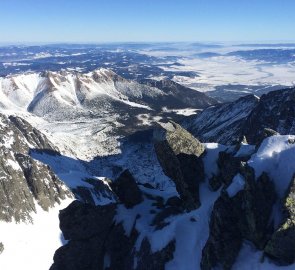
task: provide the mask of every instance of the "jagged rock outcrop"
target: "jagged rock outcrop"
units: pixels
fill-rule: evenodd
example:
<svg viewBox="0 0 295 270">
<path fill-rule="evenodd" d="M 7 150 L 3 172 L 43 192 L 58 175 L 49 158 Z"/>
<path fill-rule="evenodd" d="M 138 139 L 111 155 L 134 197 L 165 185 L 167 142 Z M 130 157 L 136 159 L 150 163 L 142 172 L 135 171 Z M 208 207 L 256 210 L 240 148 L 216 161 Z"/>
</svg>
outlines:
<svg viewBox="0 0 295 270">
<path fill-rule="evenodd" d="M 128 270 L 134 269 L 139 270 L 152 270 L 157 269 L 164 270 L 166 262 L 172 260 L 175 247 L 175 241 L 171 241 L 167 246 L 160 251 L 152 253 L 150 244 L 148 239 L 142 239 L 140 247 L 137 251 L 135 244 L 138 239 L 139 234 L 135 228 L 135 223 L 129 234 L 126 233 L 122 223 L 116 223 L 114 220 L 117 204 L 112 204 L 101 206 L 95 206 L 76 201 L 60 212 L 60 227 L 63 232 L 64 236 L 69 242 L 57 250 L 54 256 L 54 263 L 50 269 L 51 270 L 101 270 L 105 269 Z"/>
<path fill-rule="evenodd" d="M 204 270 L 209 270 L 214 269 L 218 265 L 222 266 L 222 269 L 229 270 L 233 264 L 238 254 L 242 244 L 242 236 L 238 226 L 239 216 L 239 207 L 225 194 L 215 202 L 213 211 L 212 212 L 209 226 L 210 228 L 210 233 L 209 238 L 202 252 L 201 269 Z"/>
<path fill-rule="evenodd" d="M 175 182 L 176 188 L 187 209 L 192 209 L 197 207 L 200 205 L 199 198 L 199 184 L 204 178 L 204 171 L 203 162 L 201 158 L 205 151 L 204 146 L 188 132 L 179 125 L 173 122 L 170 122 L 166 124 L 162 124 L 161 128 L 155 130 L 154 135 L 154 145 L 158 160 L 165 174 Z"/>
<path fill-rule="evenodd" d="M 75 201 L 65 209 L 61 211 L 59 216 L 60 220 L 60 227 L 66 240 L 70 240 L 68 243 L 57 250 L 54 256 L 54 265 L 49 269 L 65 269 L 63 270 L 72 269 L 72 270 L 79 269 L 102 269 L 103 265 L 103 254 L 104 242 L 108 235 L 113 223 L 113 218 L 115 214 L 115 206 L 114 204 L 103 206 L 95 206 L 77 201 Z"/>
<path fill-rule="evenodd" d="M 46 210 L 67 197 L 71 197 L 71 193 L 52 171 L 49 167 L 33 159 L 29 154 L 31 148 L 41 149 L 40 148 L 56 151 L 56 149 L 43 134 L 35 129 L 28 123 L 24 120 L 17 117 L 10 117 L 0 114 L 0 206 L 0 219 L 9 222 L 13 220 L 17 222 L 24 221 L 31 221 L 31 213 L 36 211 L 34 200 L 45 210 Z"/>
<path fill-rule="evenodd" d="M 136 205 L 142 202 L 143 200 L 142 194 L 140 190 L 137 185 L 135 180 L 131 174 L 128 170 L 125 170 L 112 184 L 111 182 L 111 187 L 114 192 L 118 197 L 121 202 L 128 208 L 131 208 Z"/>
<path fill-rule="evenodd" d="M 245 182 L 244 188 L 240 190 L 235 194 L 228 194 L 227 190 L 231 187 L 224 189 L 222 194 L 219 199 L 215 202 L 210 221 L 210 233 L 209 238 L 203 250 L 202 256 L 201 267 L 204 270 L 214 269 L 217 265 L 221 265 L 223 269 L 230 269 L 235 261 L 244 240 L 251 241 L 258 249 L 262 250 L 270 236 L 272 228 L 268 225 L 272 211 L 273 204 L 275 203 L 276 197 L 275 189 L 273 183 L 264 172 L 256 181 L 254 170 L 245 163 L 241 162 L 238 171 L 243 178 Z"/>
<path fill-rule="evenodd" d="M 286 89 L 275 91 L 269 92 L 268 94 L 262 95 L 258 104 L 252 111 L 248 117 L 244 125 L 243 132 L 247 139 L 250 144 L 257 144 L 262 141 L 265 136 L 265 128 L 273 130 L 283 135 L 286 134 L 295 134 L 294 124 L 295 118 L 295 87 L 290 89 Z"/>
<path fill-rule="evenodd" d="M 292 180 L 284 202 L 284 210 L 283 208 L 284 217 L 283 221 L 281 225 L 274 233 L 271 238 L 266 245 L 264 250 L 266 255 L 274 259 L 282 265 L 291 264 L 295 262 L 295 178 L 294 176 Z"/>
</svg>

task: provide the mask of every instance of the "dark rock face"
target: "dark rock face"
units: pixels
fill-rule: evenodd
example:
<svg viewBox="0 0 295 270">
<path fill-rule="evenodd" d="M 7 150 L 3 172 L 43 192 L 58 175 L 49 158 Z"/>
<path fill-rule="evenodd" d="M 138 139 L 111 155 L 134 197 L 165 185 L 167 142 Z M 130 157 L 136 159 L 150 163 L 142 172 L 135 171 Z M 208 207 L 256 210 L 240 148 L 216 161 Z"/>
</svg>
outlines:
<svg viewBox="0 0 295 270">
<path fill-rule="evenodd" d="M 66 270 L 85 269 L 102 269 L 103 265 L 103 251 L 105 242 L 113 223 L 113 218 L 115 214 L 115 205 L 99 206 L 94 206 L 89 204 L 85 204 L 78 201 L 75 201 L 65 209 L 60 212 L 60 227 L 66 240 L 70 240 L 68 243 L 57 250 L 54 256 L 54 265 L 49 269 L 62 269 Z"/>
<path fill-rule="evenodd" d="M 106 269 L 131 270 L 129 269 L 144 270 L 165 269 L 165 264 L 172 259 L 175 248 L 175 241 L 170 242 L 163 250 L 153 253 L 149 242 L 146 238 L 142 240 L 139 250 L 135 250 L 135 244 L 139 235 L 135 228 L 135 223 L 129 235 L 127 235 L 122 224 L 114 222 L 114 217 L 116 213 L 116 204 L 100 206 L 95 206 L 76 201 L 60 212 L 60 227 L 63 232 L 64 236 L 69 242 L 57 250 L 54 256 L 54 263 L 50 269 L 53 270 L 101 270 Z"/>
<path fill-rule="evenodd" d="M 268 242 L 264 250 L 267 255 L 274 259 L 282 265 L 291 264 L 295 262 L 295 178 L 293 177 L 291 184 L 284 203 L 284 207 L 283 212 L 285 217 L 284 218 L 282 224 L 274 233 L 271 238 Z"/>
<path fill-rule="evenodd" d="M 136 269 L 141 270 L 155 270 L 153 269 L 161 270 L 165 270 L 165 263 L 173 259 L 173 255 L 175 248 L 175 241 L 171 241 L 164 249 L 158 252 L 154 253 L 152 253 L 151 248 L 149 241 L 145 238 L 142 242 L 140 250 L 137 255 L 138 259 L 138 261 Z"/>
<path fill-rule="evenodd" d="M 113 204 L 108 205 L 104 206 L 94 206 L 77 201 L 73 201 L 66 209 L 60 211 L 59 217 L 60 219 L 60 227 L 66 240 L 83 240 L 88 239 L 96 235 L 100 234 L 104 235 L 110 227 L 113 221 L 113 217 L 115 213 L 115 205 Z"/>
<path fill-rule="evenodd" d="M 230 185 L 234 176 L 237 174 L 240 168 L 241 162 L 246 160 L 242 157 L 235 157 L 230 153 L 225 152 L 221 152 L 220 151 L 219 156 L 217 163 L 219 169 L 219 173 L 218 177 L 222 183 L 224 183 L 226 187 Z"/>
<path fill-rule="evenodd" d="M 201 269 L 204 270 L 209 270 L 214 269 L 217 265 L 221 265 L 222 269 L 229 270 L 235 261 L 241 247 L 243 239 L 240 231 L 238 223 L 239 219 L 239 209 L 226 194 L 222 196 L 215 202 L 211 217 L 209 226 L 210 228 L 210 235 L 208 240 L 202 252 Z"/>
<path fill-rule="evenodd" d="M 219 265 L 224 269 L 230 269 L 235 261 L 244 240 L 251 241 L 257 248 L 262 250 L 270 236 L 271 230 L 269 223 L 273 205 L 276 199 L 276 195 L 274 186 L 272 182 L 265 173 L 255 180 L 254 170 L 246 165 L 245 163 L 241 162 L 236 172 L 240 173 L 245 180 L 245 188 L 232 197 L 229 197 L 225 189 L 220 198 L 215 202 L 210 221 L 210 233 L 209 238 L 203 250 L 202 255 L 201 268 L 204 270 L 210 270 Z"/>
<path fill-rule="evenodd" d="M 176 188 L 180 196 L 185 203 L 188 209 L 194 209 L 200 205 L 199 198 L 199 184 L 204 178 L 204 168 L 203 163 L 200 157 L 204 154 L 205 150 L 204 146 L 188 132 L 175 123 L 170 122 L 154 132 L 154 146 L 160 164 L 165 174 L 175 182 Z"/>
<path fill-rule="evenodd" d="M 104 258 L 104 264 L 106 264 L 106 259 L 108 259 L 108 264 L 106 268 L 110 270 L 115 269 L 123 269 L 121 270 L 133 269 L 135 256 L 134 246 L 136 241 L 139 234 L 134 227 L 135 223 L 132 228 L 130 235 L 126 235 L 125 231 L 122 224 L 116 224 L 112 229 L 109 234 L 106 241 L 105 253 Z"/>
<path fill-rule="evenodd" d="M 135 180 L 131 174 L 128 170 L 125 170 L 111 185 L 111 187 L 114 192 L 118 197 L 121 202 L 128 208 L 130 208 L 142 202 L 143 198 L 142 199 L 142 194 L 140 190 L 137 185 Z"/>
<path fill-rule="evenodd" d="M 251 113 L 248 117 L 245 123 L 243 132 L 246 136 L 247 140 L 250 144 L 256 144 L 262 141 L 263 137 L 264 139 L 265 128 L 273 130 L 281 134 L 295 134 L 294 126 L 293 124 L 295 120 L 295 88 L 291 88 L 293 89 L 289 89 L 274 91 L 266 94 L 261 97 L 259 103 Z"/>
<path fill-rule="evenodd" d="M 34 201 L 35 199 L 41 207 L 46 210 L 67 197 L 72 197 L 71 193 L 64 185 L 54 174 L 49 167 L 31 158 L 29 154 L 31 147 L 47 149 L 54 151 L 56 150 L 47 139 L 46 136 L 35 129 L 24 120 L 16 117 L 6 117 L 0 113 L 0 219 L 9 222 L 14 219 L 16 222 L 25 221 L 31 221 L 30 213 L 36 211 Z"/>
</svg>

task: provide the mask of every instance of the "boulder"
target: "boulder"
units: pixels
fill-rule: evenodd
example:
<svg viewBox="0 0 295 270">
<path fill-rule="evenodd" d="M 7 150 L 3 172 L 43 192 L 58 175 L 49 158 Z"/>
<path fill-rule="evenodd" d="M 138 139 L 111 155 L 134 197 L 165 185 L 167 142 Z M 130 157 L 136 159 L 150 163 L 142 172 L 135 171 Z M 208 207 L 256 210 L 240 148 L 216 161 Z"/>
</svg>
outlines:
<svg viewBox="0 0 295 270">
<path fill-rule="evenodd" d="M 162 168 L 164 173 L 174 181 L 177 190 L 187 209 L 190 210 L 199 207 L 200 203 L 199 198 L 199 183 L 204 180 L 204 166 L 201 158 L 205 151 L 203 144 L 201 143 L 188 132 L 179 125 L 173 122 L 170 122 L 166 124 L 161 124 L 161 127 L 154 131 L 154 145 L 158 160 Z"/>
<path fill-rule="evenodd" d="M 116 205 L 112 204 L 101 206 L 94 206 L 90 204 L 86 204 L 76 200 L 77 201 L 72 202 L 68 207 L 60 211 L 59 217 L 60 221 L 60 227 L 66 240 L 81 240 L 88 239 L 96 235 L 103 235 L 107 233 L 113 222 L 113 218 L 115 214 Z"/>
<path fill-rule="evenodd" d="M 143 200 L 142 193 L 137 184 L 135 180 L 129 170 L 125 170 L 115 181 L 110 184 L 113 191 L 118 197 L 121 202 L 128 208 L 131 208 L 136 205 L 142 202 Z"/>
<path fill-rule="evenodd" d="M 49 270 L 85 270 L 83 269 L 92 270 L 103 269 L 103 262 L 105 246 L 105 242 L 114 224 L 113 219 L 115 215 L 116 205 L 114 204 L 99 206 L 95 206 L 90 204 L 86 204 L 78 201 L 73 201 L 68 207 L 61 211 L 59 215 L 60 223 L 60 229 L 62 230 L 64 238 L 69 241 L 68 243 L 57 250 L 54 256 L 54 263 Z"/>
</svg>

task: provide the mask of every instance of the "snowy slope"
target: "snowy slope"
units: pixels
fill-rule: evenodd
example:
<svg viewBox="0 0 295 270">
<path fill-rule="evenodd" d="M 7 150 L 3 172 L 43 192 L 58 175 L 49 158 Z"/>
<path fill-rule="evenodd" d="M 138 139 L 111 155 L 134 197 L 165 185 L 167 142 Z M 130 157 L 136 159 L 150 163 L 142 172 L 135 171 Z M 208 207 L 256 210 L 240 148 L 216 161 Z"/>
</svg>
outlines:
<svg viewBox="0 0 295 270">
<path fill-rule="evenodd" d="M 109 99 L 123 103 L 129 106 L 148 108 L 145 104 L 144 97 L 155 98 L 166 94 L 161 90 L 124 79 L 113 72 L 105 69 L 99 69 L 92 72 L 85 74 L 64 71 L 56 72 L 46 72 L 38 74 L 29 74 L 10 76 L 0 79 L 1 107 L 7 109 L 14 109 L 18 108 L 23 110 L 27 110 L 41 116 L 51 114 L 62 108 L 65 110 L 86 110 L 91 107 L 89 103 L 97 98 L 104 99 L 109 102 Z"/>
<path fill-rule="evenodd" d="M 283 135 L 291 134 L 295 134 L 295 103 L 294 99 L 295 93 L 295 88 L 288 88 L 270 92 L 261 96 L 261 98 L 251 95 L 243 97 L 234 102 L 213 106 L 206 109 L 196 116 L 193 117 L 183 125 L 203 141 L 217 142 L 225 144 L 230 144 L 238 140 L 243 136 L 252 144 L 259 144 L 264 138 L 265 128 L 273 130 Z"/>
<path fill-rule="evenodd" d="M 56 249 L 63 245 L 64 241 L 59 228 L 59 221 L 58 216 L 59 210 L 64 209 L 72 200 L 67 199 L 60 204 L 46 212 L 37 206 L 37 212 L 32 217 L 34 221 L 33 223 L 8 223 L 0 221 L 1 241 L 4 245 L 4 250 L 0 257 L 0 268 L 4 270 L 26 269 L 35 270 L 48 270 L 53 262 L 53 256 Z"/>
<path fill-rule="evenodd" d="M 245 121 L 245 120 L 258 103 L 259 99 L 258 97 L 251 95 L 240 98 L 235 102 L 216 105 L 208 108 L 203 111 L 194 118 L 185 124 L 189 131 L 204 142 L 217 142 L 225 144 L 229 144 L 236 141 L 240 138 L 241 134 L 241 130 Z"/>
</svg>

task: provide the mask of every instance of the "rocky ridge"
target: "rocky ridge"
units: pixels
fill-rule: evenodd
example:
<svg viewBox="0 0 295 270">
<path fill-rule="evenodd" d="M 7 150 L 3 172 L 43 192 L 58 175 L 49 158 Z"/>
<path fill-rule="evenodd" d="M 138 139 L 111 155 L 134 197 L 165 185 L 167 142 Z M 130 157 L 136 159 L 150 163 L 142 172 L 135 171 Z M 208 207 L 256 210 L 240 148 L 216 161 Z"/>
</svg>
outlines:
<svg viewBox="0 0 295 270">
<path fill-rule="evenodd" d="M 251 95 L 243 97 L 234 102 L 217 105 L 206 109 L 192 119 L 184 123 L 185 127 L 203 142 L 216 142 L 229 145 L 241 141 L 244 136 L 249 144 L 259 144 L 265 137 L 265 129 L 270 129 L 282 135 L 289 134 L 295 134 L 294 123 L 295 99 L 294 101 L 295 88 L 289 88 L 287 89 L 273 91 L 263 95 L 259 98 L 255 96 Z"/>
<path fill-rule="evenodd" d="M 1 186 L 0 190 L 1 204 L 0 219 L 7 221 L 32 221 L 30 213 L 36 211 L 35 201 L 45 210 L 47 210 L 64 199 L 72 196 L 70 192 L 63 183 L 53 172 L 49 167 L 34 159 L 30 155 L 30 151 L 40 149 L 46 149 L 53 152 L 57 150 L 44 135 L 33 127 L 26 121 L 17 117 L 0 114 L 0 131 L 1 137 L 0 150 L 1 154 L 0 165 L 0 178 Z"/>
</svg>

